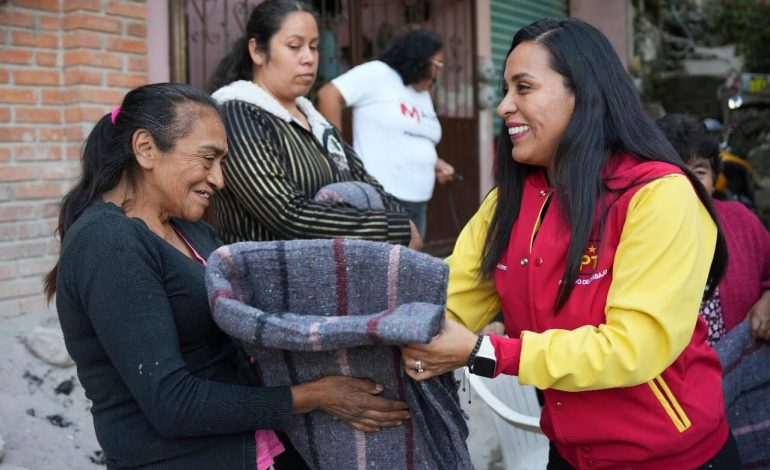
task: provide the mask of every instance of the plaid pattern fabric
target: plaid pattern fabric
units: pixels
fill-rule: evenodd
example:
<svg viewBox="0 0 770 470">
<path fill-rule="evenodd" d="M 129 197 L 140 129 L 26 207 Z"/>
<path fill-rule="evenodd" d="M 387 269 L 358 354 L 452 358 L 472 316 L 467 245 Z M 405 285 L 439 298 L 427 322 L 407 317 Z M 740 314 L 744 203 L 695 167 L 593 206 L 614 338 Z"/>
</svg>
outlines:
<svg viewBox="0 0 770 470">
<path fill-rule="evenodd" d="M 737 442 L 744 469 L 770 469 L 770 403 L 770 344 L 752 341 L 749 333 L 750 327 L 747 321 L 743 321 L 714 345 L 723 366 L 723 387 L 728 418 L 732 432 Z"/>
<path fill-rule="evenodd" d="M 369 378 L 383 385 L 381 396 L 407 401 L 413 418 L 403 425 L 371 433 L 360 432 L 326 413 L 316 412 L 296 417 L 286 432 L 292 443 L 312 467 L 318 469 L 464 469 L 472 467 L 465 442 L 468 431 L 459 403 L 455 381 L 450 373 L 417 384 L 403 372 L 399 350 L 394 345 L 415 342 L 427 343 L 439 331 L 444 321 L 448 268 L 441 260 L 402 247 L 375 242 L 336 239 L 238 243 L 220 248 L 209 259 L 206 278 L 213 318 L 223 330 L 239 341 L 250 356 L 266 386 L 298 384 L 330 375 L 343 375 Z"/>
</svg>

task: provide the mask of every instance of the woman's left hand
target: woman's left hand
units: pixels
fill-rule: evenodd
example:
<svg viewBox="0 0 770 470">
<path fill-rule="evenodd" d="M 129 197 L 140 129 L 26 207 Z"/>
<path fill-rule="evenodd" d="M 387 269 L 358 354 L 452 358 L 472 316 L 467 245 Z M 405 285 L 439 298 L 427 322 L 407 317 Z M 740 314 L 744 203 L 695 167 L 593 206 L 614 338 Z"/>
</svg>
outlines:
<svg viewBox="0 0 770 470">
<path fill-rule="evenodd" d="M 751 335 L 753 339 L 761 341 L 770 341 L 770 291 L 764 291 L 760 298 L 751 308 L 747 313 L 747 317 L 749 321 Z"/>
<path fill-rule="evenodd" d="M 443 330 L 433 338 L 429 344 L 421 344 L 417 343 L 401 346 L 402 361 L 407 374 L 414 380 L 421 381 L 456 369 L 465 366 L 478 338 L 475 334 L 460 324 L 452 320 L 446 320 Z"/>
<path fill-rule="evenodd" d="M 437 180 L 440 184 L 444 184 L 448 182 L 452 181 L 455 175 L 455 170 L 453 166 L 444 160 L 439 157 L 436 162 L 435 169 L 435 175 Z"/>
</svg>

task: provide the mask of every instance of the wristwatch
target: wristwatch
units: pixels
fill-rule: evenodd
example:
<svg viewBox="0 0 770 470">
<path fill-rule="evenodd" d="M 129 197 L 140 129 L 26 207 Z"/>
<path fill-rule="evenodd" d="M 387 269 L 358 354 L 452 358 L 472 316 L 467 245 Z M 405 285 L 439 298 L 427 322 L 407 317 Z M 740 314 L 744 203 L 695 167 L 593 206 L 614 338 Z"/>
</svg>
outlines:
<svg viewBox="0 0 770 470">
<path fill-rule="evenodd" d="M 488 335 L 479 335 L 479 338 L 469 359 L 468 364 L 469 370 L 471 374 L 492 378 L 496 369 L 496 360 L 495 349 Z"/>
</svg>

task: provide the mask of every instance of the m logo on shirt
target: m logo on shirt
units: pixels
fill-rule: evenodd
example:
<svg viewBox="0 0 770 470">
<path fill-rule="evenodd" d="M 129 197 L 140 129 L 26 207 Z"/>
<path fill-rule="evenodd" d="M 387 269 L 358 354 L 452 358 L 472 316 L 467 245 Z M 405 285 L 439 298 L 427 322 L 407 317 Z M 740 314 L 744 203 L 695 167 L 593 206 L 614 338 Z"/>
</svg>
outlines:
<svg viewBox="0 0 770 470">
<path fill-rule="evenodd" d="M 420 112 L 417 107 L 413 106 L 409 106 L 409 105 L 405 103 L 400 103 L 400 107 L 402 115 L 413 118 L 419 123 L 421 118 Z"/>
</svg>

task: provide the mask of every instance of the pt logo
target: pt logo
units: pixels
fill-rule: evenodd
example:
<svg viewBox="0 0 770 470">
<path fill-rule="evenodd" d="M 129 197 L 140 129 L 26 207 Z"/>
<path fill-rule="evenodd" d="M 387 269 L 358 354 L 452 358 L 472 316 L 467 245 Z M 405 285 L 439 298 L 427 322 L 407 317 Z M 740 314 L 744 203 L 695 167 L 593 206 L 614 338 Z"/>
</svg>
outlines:
<svg viewBox="0 0 770 470">
<path fill-rule="evenodd" d="M 415 119 L 419 123 L 421 119 L 420 113 L 419 109 L 415 106 L 410 106 L 404 103 L 400 103 L 400 108 L 402 115 L 410 117 Z"/>
<path fill-rule="evenodd" d="M 598 262 L 598 249 L 595 242 L 590 242 L 588 247 L 583 255 L 581 260 L 580 273 L 584 273 L 583 274 L 592 272 L 596 270 Z"/>
</svg>

